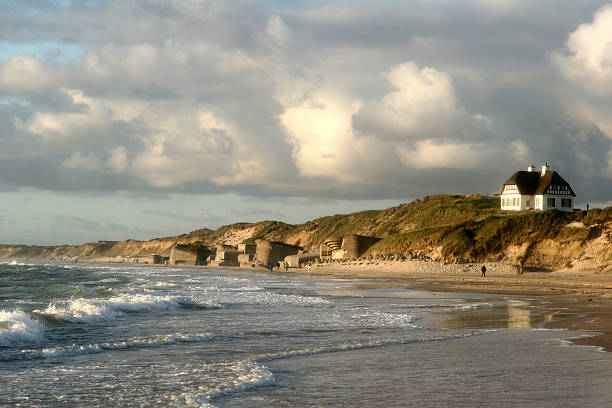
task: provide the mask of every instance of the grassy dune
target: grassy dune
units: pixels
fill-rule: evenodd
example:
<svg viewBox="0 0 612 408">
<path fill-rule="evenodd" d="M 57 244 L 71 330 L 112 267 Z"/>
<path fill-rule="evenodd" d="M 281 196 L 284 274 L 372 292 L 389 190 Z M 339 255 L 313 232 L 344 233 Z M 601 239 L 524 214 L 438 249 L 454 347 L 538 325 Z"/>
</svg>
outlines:
<svg viewBox="0 0 612 408">
<path fill-rule="evenodd" d="M 88 257 L 135 256 L 156 253 L 167 255 L 174 243 L 199 246 L 212 246 L 222 243 L 252 242 L 258 238 L 301 246 L 306 249 L 315 249 L 331 235 L 341 236 L 353 233 L 384 238 L 369 249 L 365 256 L 383 255 L 417 252 L 448 260 L 465 259 L 476 261 L 501 259 L 507 257 L 522 258 L 535 264 L 544 264 L 552 262 L 559 264 L 581 255 L 580 251 L 586 251 L 589 243 L 603 236 L 609 238 L 612 221 L 612 207 L 567 213 L 554 210 L 546 211 L 500 211 L 498 199 L 473 194 L 469 195 L 435 195 L 383 210 L 372 210 L 324 217 L 298 225 L 292 225 L 276 221 L 253 223 L 238 223 L 221 227 L 216 230 L 201 229 L 182 235 L 143 241 L 128 240 L 115 243 L 93 243 L 75 246 L 47 247 L 25 246 L 0 246 L 0 257 Z M 612 250 L 604 244 L 596 254 L 605 262 L 611 262 Z M 555 256 L 542 255 L 543 243 L 547 243 L 546 250 L 551 253 L 571 246 L 572 252 Z"/>
</svg>

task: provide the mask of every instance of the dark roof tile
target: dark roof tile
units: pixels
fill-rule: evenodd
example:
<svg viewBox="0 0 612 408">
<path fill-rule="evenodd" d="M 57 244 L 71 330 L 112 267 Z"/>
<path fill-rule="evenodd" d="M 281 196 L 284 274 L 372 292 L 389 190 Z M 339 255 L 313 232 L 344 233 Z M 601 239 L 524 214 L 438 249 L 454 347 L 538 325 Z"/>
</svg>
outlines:
<svg viewBox="0 0 612 408">
<path fill-rule="evenodd" d="M 542 195 L 550 185 L 567 186 L 574 197 L 576 196 L 571 187 L 556 171 L 548 171 L 542 176 L 540 172 L 516 171 L 503 185 L 516 185 L 518 190 L 521 195 Z"/>
</svg>

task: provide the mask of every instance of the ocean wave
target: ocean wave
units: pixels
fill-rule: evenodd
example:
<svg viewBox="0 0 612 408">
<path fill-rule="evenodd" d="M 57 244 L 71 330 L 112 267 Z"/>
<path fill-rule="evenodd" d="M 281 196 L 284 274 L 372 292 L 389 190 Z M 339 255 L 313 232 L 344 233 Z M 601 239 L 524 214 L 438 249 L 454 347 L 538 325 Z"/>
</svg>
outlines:
<svg viewBox="0 0 612 408">
<path fill-rule="evenodd" d="M 280 294 L 267 291 L 231 291 L 224 288 L 220 290 L 210 290 L 207 288 L 203 288 L 199 291 L 210 301 L 216 304 L 229 305 L 292 305 L 306 307 L 332 307 L 336 304 L 330 301 L 317 296 L 307 296 L 287 294 Z"/>
<path fill-rule="evenodd" d="M 274 353 L 262 354 L 254 357 L 253 360 L 259 362 L 271 361 L 288 358 L 345 351 L 358 350 L 377 348 L 395 345 L 447 341 L 493 333 L 498 330 L 479 330 L 465 333 L 446 336 L 437 336 L 429 338 L 409 339 L 394 339 L 374 340 L 363 342 L 347 343 L 294 350 L 283 351 Z"/>
<path fill-rule="evenodd" d="M 0 310 L 0 347 L 12 347 L 41 342 L 44 336 L 45 326 L 37 320 L 33 319 L 26 313 L 20 310 L 10 311 Z"/>
<path fill-rule="evenodd" d="M 21 350 L 19 354 L 12 356 L 12 359 L 21 359 L 26 360 L 59 357 L 67 357 L 111 351 L 139 348 L 157 347 L 181 343 L 198 343 L 212 340 L 215 337 L 209 333 L 188 334 L 184 333 L 174 333 L 174 334 L 151 336 L 152 337 L 137 337 L 124 340 L 89 344 L 75 344 L 64 346 L 49 347 L 38 350 Z"/>
<path fill-rule="evenodd" d="M 274 376 L 270 370 L 260 363 L 253 361 L 244 361 L 222 363 L 223 367 L 216 367 L 225 373 L 219 377 L 224 378 L 223 384 L 213 385 L 205 392 L 188 392 L 174 398 L 174 402 L 186 407 L 214 407 L 211 401 L 222 396 L 226 396 L 234 393 L 241 392 L 257 387 L 274 384 L 276 380 Z"/>
<path fill-rule="evenodd" d="M 2 262 L 3 265 L 14 266 L 29 266 L 32 264 L 28 264 L 16 261 L 17 260 L 13 260 L 9 262 L 8 261 Z"/>
<path fill-rule="evenodd" d="M 210 302 L 202 303 L 192 298 L 166 295 L 138 294 L 124 294 L 106 299 L 90 299 L 80 298 L 50 303 L 45 310 L 37 310 L 33 312 L 61 321 L 76 323 L 89 323 L 114 320 L 128 313 L 132 313 L 164 310 L 183 307 L 192 308 L 214 309 L 221 306 Z"/>
</svg>

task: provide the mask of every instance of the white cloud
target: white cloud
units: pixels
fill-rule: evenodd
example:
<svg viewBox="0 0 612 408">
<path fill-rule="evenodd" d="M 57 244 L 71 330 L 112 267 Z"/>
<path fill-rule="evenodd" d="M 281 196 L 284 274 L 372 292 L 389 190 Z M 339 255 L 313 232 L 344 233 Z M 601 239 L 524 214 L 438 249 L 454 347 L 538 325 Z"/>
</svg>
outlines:
<svg viewBox="0 0 612 408">
<path fill-rule="evenodd" d="M 297 106 L 289 107 L 279 116 L 293 149 L 293 157 L 302 176 L 330 177 L 347 182 L 381 182 L 407 175 L 412 170 L 445 169 L 479 169 L 485 166 L 508 164 L 529 160 L 530 148 L 521 140 L 509 140 L 500 146 L 503 135 L 495 134 L 495 124 L 483 114 L 470 114 L 462 108 L 454 90 L 450 75 L 431 67 L 419 68 L 413 61 L 392 66 L 383 76 L 392 89 L 377 100 L 363 101 L 341 91 L 332 92 L 327 85 L 309 95 L 309 99 Z"/>
<path fill-rule="evenodd" d="M 53 76 L 49 71 L 49 68 L 45 67 L 43 63 L 36 58 L 28 55 L 14 54 L 7 61 L 0 63 L 0 94 L 5 93 L 18 95 L 30 93 L 40 93 L 50 90 L 55 84 Z"/>
<path fill-rule="evenodd" d="M 553 53 L 551 59 L 567 82 L 569 87 L 564 96 L 564 105 L 568 114 L 587 124 L 594 124 L 607 138 L 612 139 L 612 118 L 610 114 L 612 106 L 612 5 L 606 5 L 595 13 L 592 22 L 582 24 L 569 35 L 564 50 Z M 578 162 L 589 174 L 595 174 L 612 179 L 612 146 L 609 147 L 607 163 L 602 163 L 597 172 L 593 159 L 583 150 L 585 135 L 576 147 L 576 158 Z"/>
<path fill-rule="evenodd" d="M 455 92 L 449 75 L 430 67 L 419 69 L 414 62 L 407 62 L 391 67 L 389 72 L 383 75 L 393 89 L 381 99 L 364 105 L 359 115 L 363 117 L 367 127 L 372 129 L 373 137 L 390 137 L 402 139 L 423 137 L 422 134 L 442 131 L 440 124 L 444 126 L 456 120 L 458 115 L 462 113 L 457 106 Z"/>
<path fill-rule="evenodd" d="M 566 51 L 553 53 L 553 61 L 559 68 L 566 78 L 587 88 L 592 92 L 605 95 L 612 91 L 612 5 L 608 5 L 597 11 L 592 22 L 580 25 L 575 31 L 570 34 L 566 44 Z"/>
<path fill-rule="evenodd" d="M 529 161 L 532 156 L 531 150 L 523 141 L 519 140 L 515 140 L 510 143 L 510 151 L 515 160 L 520 162 L 524 162 Z"/>
<path fill-rule="evenodd" d="M 62 91 L 75 105 L 79 105 L 84 108 L 78 111 L 60 112 L 50 112 L 40 111 L 35 113 L 27 122 L 27 127 L 29 131 L 42 137 L 42 139 L 51 144 L 64 144 L 71 141 L 78 140 L 83 140 L 91 131 L 105 128 L 112 119 L 112 113 L 104 103 L 104 102 L 84 95 L 83 91 L 76 89 L 63 89 Z"/>
<path fill-rule="evenodd" d="M 585 6 L 563 3 L 567 10 L 552 19 L 541 18 L 545 6 L 506 0 L 494 1 L 389 3 L 361 2 L 269 3 L 265 8 L 255 2 L 167 2 L 162 13 L 145 1 L 97 2 L 95 18 L 82 8 L 48 8 L 37 13 L 17 12 L 0 29 L 3 37 L 18 44 L 45 38 L 83 50 L 70 61 L 18 53 L 0 63 L 0 171 L 9 186 L 38 186 L 50 189 L 90 189 L 244 193 L 363 198 L 375 191 L 395 197 L 402 191 L 425 184 L 433 190 L 446 188 L 445 170 L 456 169 L 457 187 L 474 190 L 474 177 L 483 165 L 514 168 L 539 160 L 560 161 L 589 168 L 592 175 L 603 174 L 610 145 L 592 138 L 566 149 L 566 128 L 578 131 L 585 124 L 595 123 L 602 132 L 612 135 L 608 98 L 602 91 L 609 82 L 606 40 L 610 7 L 601 9 L 592 22 L 579 27 L 555 59 L 568 84 L 588 99 L 573 99 L 566 105 L 570 120 L 558 108 L 553 89 L 566 90 L 541 57 L 564 42 L 569 27 L 577 27 L 576 9 L 584 16 Z"/>
<path fill-rule="evenodd" d="M 324 176 L 334 178 L 343 179 L 342 173 L 346 158 L 354 152 L 355 146 L 351 123 L 351 117 L 355 112 L 360 102 L 349 100 L 344 96 L 321 90 L 313 95 L 310 99 L 298 106 L 288 108 L 280 116 L 280 120 L 287 134 L 287 140 L 293 145 L 293 157 L 300 174 L 304 176 Z"/>
<path fill-rule="evenodd" d="M 292 32 L 290 28 L 286 25 L 281 16 L 277 15 L 272 15 L 268 20 L 267 28 L 267 32 L 271 37 L 276 45 L 283 48 L 289 45 L 291 41 L 292 37 Z"/>
<path fill-rule="evenodd" d="M 484 151 L 478 151 L 471 144 L 465 143 L 441 143 L 428 140 L 417 141 L 414 151 L 403 146 L 400 150 L 400 156 L 404 164 L 408 167 L 417 169 L 440 168 L 448 168 L 465 169 L 477 167 L 481 167 L 484 160 L 488 152 Z"/>
</svg>

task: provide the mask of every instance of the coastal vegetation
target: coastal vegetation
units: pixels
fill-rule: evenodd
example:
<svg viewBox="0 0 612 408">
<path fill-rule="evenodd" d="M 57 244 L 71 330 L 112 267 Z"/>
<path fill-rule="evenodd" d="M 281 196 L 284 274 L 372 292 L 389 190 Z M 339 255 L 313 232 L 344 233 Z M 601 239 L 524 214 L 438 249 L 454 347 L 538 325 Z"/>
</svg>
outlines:
<svg viewBox="0 0 612 408">
<path fill-rule="evenodd" d="M 148 241 L 127 240 L 118 242 L 102 242 L 52 247 L 0 245 L 0 257 L 41 258 L 71 258 L 130 257 L 158 254 L 168 256 L 173 245 L 180 244 L 195 247 L 213 247 L 219 244 L 251 243 L 260 239 L 300 246 L 305 250 L 318 251 L 319 246 L 329 237 L 357 234 L 382 238 L 365 253 L 364 257 L 401 254 L 421 254 L 430 258 L 451 262 L 497 260 L 520 261 L 544 268 L 556 268 L 570 265 L 575 260 L 586 256 L 595 257 L 605 265 L 612 260 L 611 230 L 612 220 L 612 207 L 570 212 L 550 211 L 501 211 L 498 198 L 474 194 L 470 195 L 433 195 L 391 208 L 328 216 L 297 225 L 274 221 L 251 223 L 239 223 L 223 226 L 215 230 L 203 228 L 177 236 L 153 239 Z"/>
</svg>

